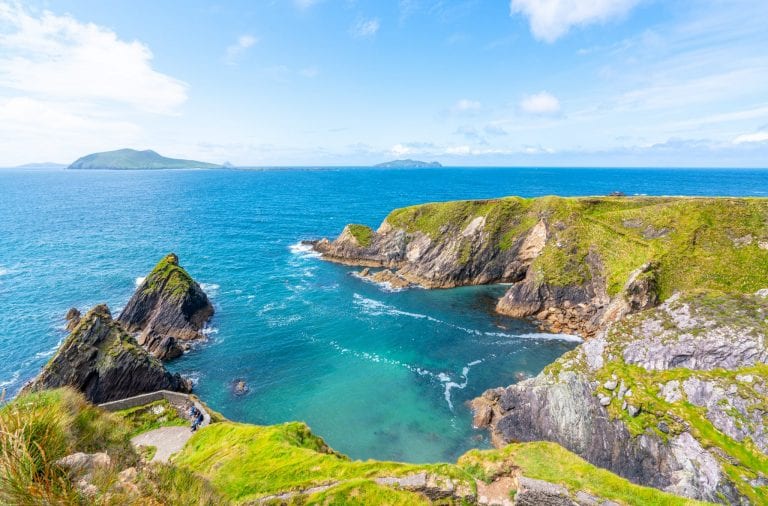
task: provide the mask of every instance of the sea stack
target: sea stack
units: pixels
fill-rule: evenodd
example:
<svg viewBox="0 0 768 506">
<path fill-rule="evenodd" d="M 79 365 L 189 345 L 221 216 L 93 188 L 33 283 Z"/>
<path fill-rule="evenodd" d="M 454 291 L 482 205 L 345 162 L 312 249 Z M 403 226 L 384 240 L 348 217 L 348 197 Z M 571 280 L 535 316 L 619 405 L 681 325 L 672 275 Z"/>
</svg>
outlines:
<svg viewBox="0 0 768 506">
<path fill-rule="evenodd" d="M 163 258 L 139 286 L 118 318 L 119 322 L 131 333 L 135 333 L 138 343 L 143 346 L 154 356 L 162 360 L 177 358 L 188 346 L 190 341 L 204 338 L 202 328 L 214 313 L 213 306 L 203 290 L 179 264 L 178 256 L 171 252 Z"/>
<path fill-rule="evenodd" d="M 38 377 L 25 387 L 24 391 L 30 391 L 70 386 L 82 392 L 88 400 L 94 403 L 101 403 L 163 389 L 184 392 L 192 391 L 190 384 L 179 375 L 169 373 L 160 361 L 149 355 L 119 323 L 113 319 L 107 305 L 96 305 L 82 318 Z"/>
</svg>

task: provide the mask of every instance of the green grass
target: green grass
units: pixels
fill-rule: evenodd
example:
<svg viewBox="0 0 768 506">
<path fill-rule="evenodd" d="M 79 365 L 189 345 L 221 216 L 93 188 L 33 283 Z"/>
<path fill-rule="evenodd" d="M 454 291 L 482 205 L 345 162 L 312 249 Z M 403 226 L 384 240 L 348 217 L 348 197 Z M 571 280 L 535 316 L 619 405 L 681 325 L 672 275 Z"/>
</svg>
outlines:
<svg viewBox="0 0 768 506">
<path fill-rule="evenodd" d="M 486 217 L 486 239 L 494 247 L 504 251 L 523 238 L 540 219 L 545 219 L 550 237 L 546 246 L 532 266 L 539 282 L 555 286 L 581 285 L 594 276 L 585 261 L 590 251 L 598 256 L 609 295 L 618 294 L 632 272 L 648 262 L 654 262 L 659 294 L 663 300 L 674 292 L 699 288 L 746 293 L 762 288 L 768 278 L 768 251 L 759 247 L 758 242 L 768 240 L 768 200 L 743 198 L 599 197 L 564 198 L 542 197 L 533 199 L 509 198 L 424 204 L 393 210 L 385 220 L 392 226 L 411 233 L 420 232 L 439 242 L 458 235 L 476 216 Z M 750 236 L 751 243 L 738 245 L 736 239 Z M 462 248 L 462 261 L 471 261 Z"/>
<path fill-rule="evenodd" d="M 145 281 L 146 286 L 143 293 L 150 295 L 162 292 L 167 294 L 174 299 L 179 299 L 185 295 L 193 286 L 195 282 L 187 272 L 178 263 L 178 258 L 175 254 L 171 253 L 163 258 L 154 268 L 147 277 Z"/>
<path fill-rule="evenodd" d="M 550 442 L 533 442 L 535 443 L 512 444 L 500 450 L 472 450 L 459 459 L 459 465 L 471 469 L 486 468 L 493 469 L 500 466 L 519 467 L 523 475 L 527 477 L 562 484 L 572 492 L 580 490 L 627 505 L 648 506 L 652 505 L 657 506 L 698 505 L 705 503 L 668 494 L 652 488 L 639 486 L 608 471 L 596 467 L 558 445 Z"/>
<path fill-rule="evenodd" d="M 321 439 L 311 433 L 306 425 L 296 422 L 273 426 L 258 426 L 226 422 L 212 425 L 197 432 L 174 461 L 178 465 L 183 466 L 207 476 L 215 486 L 231 499 L 241 501 L 288 490 L 300 490 L 337 481 L 368 478 L 381 475 L 394 476 L 425 469 L 439 469 L 444 466 L 418 466 L 406 464 L 372 461 L 352 461 L 330 449 Z"/>
<path fill-rule="evenodd" d="M 374 234 L 373 230 L 369 227 L 365 225 L 355 224 L 351 224 L 347 226 L 350 233 L 355 239 L 358 244 L 363 247 L 368 247 L 372 242 Z"/>
<path fill-rule="evenodd" d="M 116 414 L 125 420 L 131 427 L 131 436 L 143 433 L 160 427 L 169 426 L 183 426 L 190 423 L 180 415 L 177 410 L 171 403 L 164 399 L 152 403 L 116 412 Z"/>
</svg>

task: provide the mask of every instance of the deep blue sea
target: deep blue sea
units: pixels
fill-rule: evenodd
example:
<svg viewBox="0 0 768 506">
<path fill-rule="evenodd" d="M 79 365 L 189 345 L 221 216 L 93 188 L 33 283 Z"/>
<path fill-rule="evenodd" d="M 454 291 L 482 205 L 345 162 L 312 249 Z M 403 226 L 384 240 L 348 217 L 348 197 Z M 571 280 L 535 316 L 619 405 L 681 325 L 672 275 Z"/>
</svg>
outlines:
<svg viewBox="0 0 768 506">
<path fill-rule="evenodd" d="M 261 424 L 303 419 L 335 448 L 355 458 L 393 459 L 418 462 L 453 459 L 470 448 L 488 446 L 486 434 L 473 430 L 466 401 L 490 387 L 510 384 L 527 375 L 533 375 L 577 343 L 537 333 L 529 324 L 493 314 L 492 309 L 504 286 L 392 292 L 350 276 L 351 267 L 326 263 L 298 244 L 301 240 L 337 235 L 346 223 L 357 222 L 377 227 L 392 208 L 425 202 L 518 195 L 602 195 L 618 189 L 628 194 L 765 196 L 768 191 L 768 170 L 552 169 L 305 169 L 189 171 L 40 171 L 0 170 L 0 386 L 13 395 L 50 357 L 64 336 L 63 317 L 68 307 L 86 308 L 105 301 L 117 315 L 138 282 L 164 254 L 173 251 L 212 297 L 217 312 L 207 331 L 210 339 L 168 366 L 194 379 L 198 395 L 231 419 Z M 240 378 L 246 380 L 251 391 L 241 398 L 231 394 L 231 381 Z"/>
</svg>

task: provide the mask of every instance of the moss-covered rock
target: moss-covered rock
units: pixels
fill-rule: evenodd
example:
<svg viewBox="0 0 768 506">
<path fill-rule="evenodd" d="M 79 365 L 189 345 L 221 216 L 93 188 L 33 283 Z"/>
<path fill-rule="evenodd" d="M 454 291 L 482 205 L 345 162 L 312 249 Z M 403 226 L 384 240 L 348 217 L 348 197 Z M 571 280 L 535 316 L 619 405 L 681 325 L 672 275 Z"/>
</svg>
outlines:
<svg viewBox="0 0 768 506">
<path fill-rule="evenodd" d="M 159 262 L 139 286 L 117 319 L 128 331 L 136 334 L 138 342 L 159 359 L 169 359 L 177 357 L 187 348 L 189 341 L 205 338 L 201 329 L 213 314 L 214 310 L 210 301 L 200 286 L 179 264 L 178 257 L 171 252 Z"/>
<path fill-rule="evenodd" d="M 768 343 L 768 300 L 759 295 L 730 295 L 705 290 L 673 297 L 656 309 L 631 315 L 559 359 L 537 377 L 506 388 L 491 390 L 474 401 L 478 425 L 490 425 L 496 444 L 503 445 L 510 441 L 548 440 L 558 442 L 591 462 L 635 481 L 687 496 L 719 502 L 763 504 L 768 500 Z"/>
<path fill-rule="evenodd" d="M 178 375 L 169 373 L 157 359 L 153 357 L 136 342 L 111 315 L 106 305 L 97 305 L 85 314 L 36 379 L 25 387 L 23 391 L 30 391 L 69 386 L 83 393 L 88 400 L 96 404 L 162 389 L 186 392 L 190 390 L 190 384 Z"/>
<path fill-rule="evenodd" d="M 547 329 L 589 336 L 630 312 L 649 307 L 677 292 L 701 288 L 749 294 L 768 284 L 768 200 L 743 198 L 643 197 L 545 197 L 530 199 L 510 198 L 425 204 L 393 210 L 375 233 L 364 241 L 346 240 L 350 227 L 335 242 L 320 241 L 317 248 L 330 261 L 389 268 L 413 283 L 436 288 L 503 282 L 513 283 L 497 307 L 500 312 L 514 316 L 536 316 Z"/>
</svg>

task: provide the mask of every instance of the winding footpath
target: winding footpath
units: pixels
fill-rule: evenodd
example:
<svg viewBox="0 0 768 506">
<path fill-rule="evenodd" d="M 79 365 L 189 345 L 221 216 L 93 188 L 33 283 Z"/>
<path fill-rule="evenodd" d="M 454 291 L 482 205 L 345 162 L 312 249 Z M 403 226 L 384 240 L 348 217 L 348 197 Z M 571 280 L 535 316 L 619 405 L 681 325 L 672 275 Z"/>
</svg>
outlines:
<svg viewBox="0 0 768 506">
<path fill-rule="evenodd" d="M 157 449 L 150 462 L 168 462 L 171 456 L 181 451 L 193 434 L 189 426 L 180 426 L 162 427 L 137 435 L 130 440 L 136 448 L 143 446 L 152 446 Z M 172 391 L 161 390 L 99 405 L 109 411 L 116 411 L 144 405 L 163 399 L 175 405 L 185 405 L 191 402 L 202 412 L 203 418 L 200 428 L 210 425 L 210 416 L 205 407 L 192 396 Z"/>
</svg>

